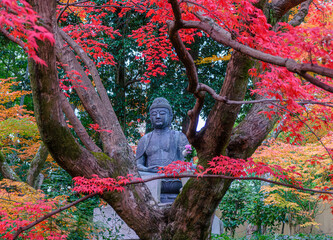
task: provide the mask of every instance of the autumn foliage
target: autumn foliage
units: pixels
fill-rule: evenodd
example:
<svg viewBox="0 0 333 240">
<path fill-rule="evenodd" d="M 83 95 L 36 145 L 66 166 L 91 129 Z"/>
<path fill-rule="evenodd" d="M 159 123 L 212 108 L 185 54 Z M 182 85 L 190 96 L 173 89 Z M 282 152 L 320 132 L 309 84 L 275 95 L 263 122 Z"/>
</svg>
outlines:
<svg viewBox="0 0 333 240">
<path fill-rule="evenodd" d="M 65 63 L 58 63 L 58 70 L 63 72 L 61 79 L 55 78 L 65 95 L 64 100 L 68 104 L 72 99 L 71 93 L 75 90 L 83 102 L 82 107 L 95 122 L 85 126 L 100 134 L 108 158 L 120 157 L 109 164 L 110 172 L 99 174 L 104 176 L 115 175 L 116 167 L 129 166 L 134 157 L 132 153 L 124 161 L 123 156 L 129 152 L 122 141 L 124 136 L 116 126 L 116 117 L 108 122 L 100 114 L 114 114 L 111 104 L 91 104 L 92 96 L 101 101 L 109 100 L 107 91 L 101 87 L 102 82 L 98 76 L 97 68 L 117 65 L 105 40 L 121 36 L 120 31 L 109 24 L 107 17 L 112 14 L 125 19 L 131 14 L 141 15 L 144 19 L 129 35 L 121 37 L 133 39 L 137 45 L 133 54 L 144 70 L 140 80 L 147 85 L 152 77 L 166 76 L 167 60 L 180 61 L 184 64 L 189 84 L 187 89 L 198 101 L 189 113 L 190 126 L 187 130 L 188 137 L 198 148 L 199 156 L 198 165 L 179 161 L 160 169 L 161 178 L 181 177 L 187 174 L 199 181 L 203 178 L 246 179 L 258 179 L 284 185 L 265 189 L 269 194 L 268 202 L 282 202 L 281 194 L 287 185 L 300 189 L 304 187 L 325 191 L 332 185 L 331 147 L 326 139 L 315 146 L 300 146 L 277 143 L 273 145 L 280 152 L 261 150 L 253 160 L 245 155 L 244 159 L 228 156 L 228 142 L 238 131 L 232 131 L 238 112 L 232 112 L 232 108 L 251 102 L 232 99 L 239 97 L 230 82 L 231 77 L 223 80 L 229 84 L 218 94 L 208 86 L 199 82 L 197 67 L 189 52 L 196 39 L 209 38 L 233 49 L 231 56 L 202 58 L 197 64 L 216 61 L 230 61 L 238 53 L 251 57 L 251 64 L 242 75 L 246 75 L 245 89 L 250 81 L 253 87 L 249 94 L 259 96 L 270 108 L 259 112 L 269 119 L 279 119 L 278 129 L 288 133 L 286 140 L 295 144 L 301 144 L 307 135 L 303 133 L 305 128 L 320 141 L 315 132 L 324 127 L 328 128 L 333 118 L 332 106 L 333 32 L 332 16 L 333 5 L 331 1 L 314 0 L 307 8 L 307 17 L 298 22 L 293 11 L 300 13 L 304 5 L 295 5 L 289 15 L 265 14 L 259 5 L 263 1 L 247 0 L 231 0 L 163 1 L 157 0 L 107 1 L 99 6 L 93 1 L 59 1 L 57 6 L 56 27 L 49 23 L 50 19 L 41 19 L 27 2 L 3 0 L 0 4 L 0 26 L 2 34 L 22 47 L 33 60 L 46 69 L 46 62 L 39 57 L 38 46 L 45 41 L 54 45 L 55 39 L 46 26 L 53 26 L 62 41 L 60 46 L 72 53 L 71 63 L 77 60 L 76 68 Z M 74 178 L 76 192 L 101 194 L 107 191 L 124 192 L 125 186 L 145 182 L 133 175 L 103 178 L 88 171 L 81 171 L 80 175 L 89 172 L 89 176 Z M 21 107 L 3 108 L 4 103 L 15 99 L 24 93 L 8 93 L 11 82 L 7 80 L 0 83 L 0 92 L 6 92 L 5 99 L 0 98 L 0 120 L 9 126 L 34 120 L 24 116 L 24 111 Z M 33 214 L 31 218 L 37 218 L 53 207 L 52 202 L 44 202 L 40 210 L 36 210 L 36 201 L 25 208 L 20 205 L 2 211 L 4 222 L 15 231 L 21 225 L 27 224 L 31 217 L 19 217 L 17 222 L 9 217 L 8 212 L 12 211 L 17 217 L 22 209 Z M 212 111 L 229 108 L 227 113 L 231 115 L 230 122 L 220 110 L 208 115 L 208 125 L 201 133 L 196 132 L 197 121 L 204 101 L 204 93 L 210 94 L 217 102 Z M 75 161 L 81 157 L 94 156 L 90 153 L 103 151 L 99 146 L 74 140 L 70 142 L 79 153 L 55 159 L 63 165 L 68 161 Z M 78 138 L 91 140 L 84 126 L 78 131 L 72 124 L 67 126 L 63 134 L 82 134 Z M 15 134 L 2 130 L 7 148 L 17 140 Z M 38 231 L 30 231 L 33 237 L 43 237 L 43 224 Z M 290 158 L 286 150 L 298 153 L 296 158 Z M 98 170 L 102 168 L 96 157 L 93 166 Z M 327 153 L 316 153 L 316 147 L 323 147 Z M 124 146 L 114 157 L 113 148 Z M 73 16 L 78 19 L 78 25 L 70 24 Z M 48 139 L 55 149 L 61 145 Z M 69 169 L 73 176 L 78 176 L 75 169 Z M 300 192 L 302 198 L 314 198 Z M 216 206 L 215 200 L 211 200 L 209 207 Z M 331 200 L 326 195 L 316 199 Z M 294 204 L 286 203 L 289 207 L 298 208 Z M 312 152 L 304 157 L 300 152 Z M 48 237 L 63 237 L 50 233 Z M 232 92 L 231 99 L 224 96 Z M 263 139 L 256 141 L 256 148 Z M 278 1 L 267 1 L 268 5 Z M 111 142 L 119 136 L 117 143 Z M 220 128 L 214 130 L 214 123 Z M 54 150 L 53 155 L 57 155 L 59 151 Z M 82 143 L 88 150 L 77 143 Z M 74 128 L 72 132 L 67 128 Z"/>
<path fill-rule="evenodd" d="M 331 158 L 323 146 L 318 141 L 314 142 L 306 142 L 301 145 L 292 144 L 280 140 L 272 142 L 269 146 L 261 146 L 253 156 L 256 161 L 262 161 L 268 164 L 278 164 L 283 167 L 292 167 L 297 174 L 295 180 L 302 183 L 302 187 L 314 189 L 327 190 L 332 189 L 333 183 L 333 177 L 332 173 L 333 167 Z M 323 204 L 329 204 L 333 213 L 332 199 L 332 195 L 311 194 L 307 192 L 303 192 L 281 186 L 271 185 L 264 185 L 261 190 L 266 194 L 265 203 L 269 205 L 273 205 L 288 209 L 290 219 L 290 224 L 300 225 L 300 227 L 315 226 L 320 225 L 314 220 Z M 328 133 L 321 140 L 328 149 L 332 149 L 332 134 Z M 271 179 L 276 179 L 274 175 L 270 175 Z"/>
<path fill-rule="evenodd" d="M 45 200 L 45 196 L 41 191 L 37 191 L 25 183 L 16 182 L 6 179 L 0 182 L 0 211 L 1 215 L 0 228 L 0 236 L 4 239 L 12 239 L 14 234 L 18 229 L 20 227 L 25 226 L 46 214 L 55 208 L 58 208 L 56 204 L 60 201 L 64 201 L 60 198 L 51 200 Z M 59 230 L 57 225 L 51 221 L 45 221 L 38 225 L 33 229 L 21 235 L 22 239 L 66 239 L 66 235 Z"/>
</svg>

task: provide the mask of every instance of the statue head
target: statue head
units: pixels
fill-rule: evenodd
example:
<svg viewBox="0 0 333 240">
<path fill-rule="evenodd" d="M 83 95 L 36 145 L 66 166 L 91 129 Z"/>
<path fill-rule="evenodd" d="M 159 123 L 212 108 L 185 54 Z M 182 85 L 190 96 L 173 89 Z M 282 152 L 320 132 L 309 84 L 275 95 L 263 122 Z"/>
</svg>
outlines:
<svg viewBox="0 0 333 240">
<path fill-rule="evenodd" d="M 169 103 L 166 99 L 161 97 L 162 98 L 155 98 L 149 110 L 150 112 L 150 119 L 154 129 L 163 129 L 169 127 L 173 118 L 172 108 L 171 107 Z"/>
</svg>

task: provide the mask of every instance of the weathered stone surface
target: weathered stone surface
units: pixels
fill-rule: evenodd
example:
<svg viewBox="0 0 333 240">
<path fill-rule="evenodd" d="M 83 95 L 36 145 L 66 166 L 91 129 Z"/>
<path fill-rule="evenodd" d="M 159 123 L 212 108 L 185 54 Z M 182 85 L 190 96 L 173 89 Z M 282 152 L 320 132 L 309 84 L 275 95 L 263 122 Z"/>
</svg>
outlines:
<svg viewBox="0 0 333 240">
<path fill-rule="evenodd" d="M 121 219 L 111 206 L 107 205 L 109 206 L 94 209 L 94 216 L 93 221 L 98 224 L 99 224 L 101 228 L 105 228 L 103 235 L 98 237 L 98 240 L 101 239 L 114 239 L 128 240 L 133 239 L 139 239 L 139 238 L 135 232 Z"/>
</svg>

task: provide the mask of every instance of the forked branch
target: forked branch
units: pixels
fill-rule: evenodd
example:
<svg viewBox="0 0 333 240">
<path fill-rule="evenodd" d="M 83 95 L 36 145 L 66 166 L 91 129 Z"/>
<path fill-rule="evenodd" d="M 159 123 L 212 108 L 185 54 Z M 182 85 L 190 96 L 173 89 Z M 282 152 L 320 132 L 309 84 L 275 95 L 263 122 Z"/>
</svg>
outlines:
<svg viewBox="0 0 333 240">
<path fill-rule="evenodd" d="M 98 92 L 102 102 L 109 111 L 112 111 L 112 106 L 106 91 L 101 80 L 97 69 L 95 64 L 94 63 L 88 56 L 80 46 L 62 30 L 58 27 L 58 32 L 65 41 L 73 48 L 77 55 L 78 55 L 88 68 L 91 74 L 93 79 L 96 86 L 97 92 Z"/>
</svg>

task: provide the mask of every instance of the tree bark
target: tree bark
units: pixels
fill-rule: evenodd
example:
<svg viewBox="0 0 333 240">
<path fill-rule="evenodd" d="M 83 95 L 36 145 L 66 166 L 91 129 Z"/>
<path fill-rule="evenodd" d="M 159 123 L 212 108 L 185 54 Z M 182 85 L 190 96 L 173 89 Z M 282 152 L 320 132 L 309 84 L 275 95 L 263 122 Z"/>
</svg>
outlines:
<svg viewBox="0 0 333 240">
<path fill-rule="evenodd" d="M 27 182 L 28 184 L 36 189 L 38 188 L 38 182 L 39 175 L 46 160 L 49 154 L 46 146 L 42 143 L 41 144 L 36 155 L 35 156 L 32 161 L 27 175 Z"/>
<path fill-rule="evenodd" d="M 238 158 L 245 159 L 251 156 L 254 152 L 260 145 L 271 131 L 279 117 L 277 114 L 273 114 L 271 118 L 268 118 L 263 112 L 277 111 L 274 109 L 269 108 L 270 104 L 260 103 L 256 103 L 251 109 L 245 118 L 233 131 L 233 133 L 227 148 L 227 155 L 233 158 Z M 261 96 L 257 96 L 256 100 L 263 99 L 266 97 Z"/>
<path fill-rule="evenodd" d="M 21 180 L 17 174 L 13 171 L 6 161 L 5 157 L 1 151 L 0 149 L 0 172 L 3 177 L 14 181 L 21 181 Z"/>
</svg>

